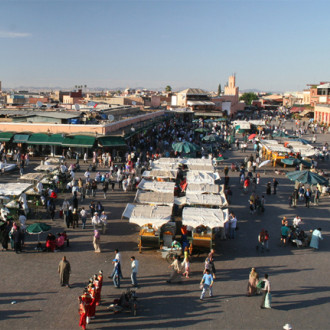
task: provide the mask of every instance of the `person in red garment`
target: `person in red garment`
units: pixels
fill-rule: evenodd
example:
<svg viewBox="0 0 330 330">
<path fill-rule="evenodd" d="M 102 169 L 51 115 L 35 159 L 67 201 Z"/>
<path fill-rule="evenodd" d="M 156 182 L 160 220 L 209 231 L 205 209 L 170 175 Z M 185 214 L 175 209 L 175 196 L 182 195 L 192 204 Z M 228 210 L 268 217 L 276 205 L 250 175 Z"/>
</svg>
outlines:
<svg viewBox="0 0 330 330">
<path fill-rule="evenodd" d="M 99 282 L 97 274 L 96 273 L 93 277 L 93 282 L 95 290 L 95 305 L 97 306 L 99 305 L 100 297 L 100 289 Z"/>
<path fill-rule="evenodd" d="M 92 299 L 90 293 L 89 293 L 87 288 L 86 287 L 82 295 L 78 298 L 79 300 L 79 315 L 80 313 L 79 326 L 80 326 L 84 329 L 82 330 L 86 330 L 86 327 L 89 322 L 89 321 L 87 318 L 89 311 L 90 305 L 92 301 Z"/>
<path fill-rule="evenodd" d="M 93 283 L 93 279 L 92 278 L 88 286 L 88 292 L 90 293 L 92 301 L 91 302 L 88 312 L 87 316 L 91 319 L 93 319 L 95 318 L 96 304 L 96 298 L 95 300 L 96 293 L 95 288 Z"/>
<path fill-rule="evenodd" d="M 103 272 L 104 271 L 100 270 L 98 276 L 97 276 L 99 283 L 99 302 L 101 299 L 101 294 L 103 282 Z"/>
</svg>

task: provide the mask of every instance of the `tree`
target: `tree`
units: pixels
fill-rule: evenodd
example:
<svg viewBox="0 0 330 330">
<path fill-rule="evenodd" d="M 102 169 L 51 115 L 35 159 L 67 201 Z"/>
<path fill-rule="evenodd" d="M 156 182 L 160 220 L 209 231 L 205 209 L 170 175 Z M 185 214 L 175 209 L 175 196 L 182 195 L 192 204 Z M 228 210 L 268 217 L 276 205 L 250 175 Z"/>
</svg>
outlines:
<svg viewBox="0 0 330 330">
<path fill-rule="evenodd" d="M 168 84 L 165 88 L 166 93 L 167 92 L 171 92 L 172 90 L 171 86 L 169 85 Z"/>
<path fill-rule="evenodd" d="M 218 94 L 216 95 L 220 96 L 222 91 L 221 90 L 221 84 L 219 84 L 218 87 Z"/>
<path fill-rule="evenodd" d="M 258 100 L 258 96 L 254 93 L 253 92 L 249 92 L 247 93 L 243 93 L 241 97 L 240 96 L 240 100 L 243 100 L 246 104 L 251 105 L 252 101 L 254 100 Z"/>
</svg>

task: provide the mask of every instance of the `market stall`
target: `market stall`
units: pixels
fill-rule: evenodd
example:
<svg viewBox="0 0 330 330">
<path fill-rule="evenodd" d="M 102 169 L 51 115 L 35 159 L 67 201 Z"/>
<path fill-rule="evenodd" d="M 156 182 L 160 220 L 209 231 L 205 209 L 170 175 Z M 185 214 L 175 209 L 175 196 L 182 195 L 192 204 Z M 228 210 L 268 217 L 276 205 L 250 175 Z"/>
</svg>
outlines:
<svg viewBox="0 0 330 330">
<path fill-rule="evenodd" d="M 152 169 L 149 171 L 144 171 L 142 175 L 143 178 L 150 178 L 160 180 L 175 180 L 177 177 L 178 170 L 166 170 Z"/>
<path fill-rule="evenodd" d="M 182 225 L 188 226 L 194 228 L 191 232 L 191 236 L 188 238 L 193 248 L 211 250 L 214 246 L 215 232 L 215 228 L 219 228 L 224 227 L 224 222 L 229 218 L 228 209 L 221 210 L 221 209 L 198 208 L 192 207 L 186 207 L 183 209 L 182 220 Z"/>
<path fill-rule="evenodd" d="M 175 223 L 170 222 L 172 215 L 172 207 L 168 206 L 146 205 L 141 205 L 127 204 L 127 205 L 121 218 L 128 218 L 130 223 L 138 224 L 141 228 L 139 235 L 139 241 L 138 245 L 140 253 L 141 253 L 143 247 L 148 247 L 159 248 L 163 244 L 167 246 L 171 243 L 175 233 Z"/>
<path fill-rule="evenodd" d="M 138 189 L 146 191 L 153 191 L 157 192 L 170 193 L 174 194 L 175 183 L 173 182 L 166 182 L 150 181 L 143 179 L 142 179 L 138 186 Z"/>
<path fill-rule="evenodd" d="M 214 184 L 216 180 L 220 180 L 220 175 L 216 172 L 211 172 L 193 171 L 189 171 L 187 174 L 186 178 L 188 185 L 191 183 L 203 183 Z"/>
<path fill-rule="evenodd" d="M 19 179 L 18 177 L 18 181 L 22 182 L 29 183 L 33 184 L 42 180 L 45 176 L 45 174 L 43 173 L 37 172 L 39 173 L 28 173 L 24 175 L 22 175 Z"/>
<path fill-rule="evenodd" d="M 59 166 L 58 165 L 50 164 L 44 164 L 40 165 L 33 170 L 40 171 L 52 172 L 55 171 Z"/>
<path fill-rule="evenodd" d="M 205 193 L 210 194 L 218 194 L 220 191 L 220 189 L 223 189 L 223 185 L 214 184 L 204 183 L 189 183 L 187 186 L 186 191 L 187 195 L 188 193 L 203 194 Z"/>
<path fill-rule="evenodd" d="M 138 190 L 135 197 L 134 202 L 142 204 L 166 205 L 173 206 L 174 202 L 174 195 L 173 193 L 161 192 L 154 192 Z"/>
</svg>

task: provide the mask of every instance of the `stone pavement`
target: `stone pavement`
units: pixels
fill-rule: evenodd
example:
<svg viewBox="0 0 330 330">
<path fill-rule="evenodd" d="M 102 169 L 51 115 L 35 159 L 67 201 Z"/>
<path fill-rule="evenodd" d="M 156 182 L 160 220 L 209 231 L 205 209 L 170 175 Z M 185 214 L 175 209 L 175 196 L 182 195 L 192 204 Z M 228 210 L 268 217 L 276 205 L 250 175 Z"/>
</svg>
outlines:
<svg viewBox="0 0 330 330">
<path fill-rule="evenodd" d="M 102 295 L 102 303 L 97 310 L 96 318 L 87 329 L 124 329 L 189 328 L 258 329 L 280 329 L 288 322 L 296 329 L 327 329 L 329 322 L 329 298 L 330 286 L 328 280 L 329 270 L 328 255 L 330 246 L 329 237 L 329 197 L 321 198 L 320 206 L 307 209 L 302 203 L 295 209 L 288 207 L 288 197 L 294 185 L 284 175 L 276 176 L 271 167 L 260 170 L 262 178 L 258 193 L 265 193 L 265 184 L 275 176 L 279 182 L 278 195 L 266 196 L 266 209 L 263 215 L 250 215 L 248 208 L 248 195 L 244 195 L 238 185 L 238 173 L 230 172 L 233 191 L 233 202 L 229 209 L 235 210 L 239 223 L 236 240 L 218 241 L 216 259 L 217 277 L 215 281 L 213 298 L 206 297 L 204 301 L 199 300 L 200 291 L 199 287 L 205 255 L 194 258 L 191 264 L 192 272 L 190 279 L 184 279 L 182 284 L 165 284 L 169 274 L 168 264 L 157 251 L 144 251 L 140 255 L 137 249 L 138 227 L 120 218 L 126 203 L 132 201 L 135 193 L 116 190 L 108 193 L 109 197 L 105 202 L 101 190 L 94 200 L 101 200 L 110 216 L 108 234 L 101 236 L 102 254 L 94 254 L 92 242 L 92 229 L 89 221 L 87 229 L 67 229 L 71 243 L 70 247 L 59 253 L 39 253 L 34 250 L 37 237 L 29 235 L 26 252 L 17 255 L 11 251 L 0 253 L 0 329 L 78 329 L 78 298 L 91 275 L 102 269 L 105 277 Z M 285 215 L 290 221 L 297 214 L 301 216 L 306 230 L 322 227 L 323 239 L 320 250 L 315 252 L 308 248 L 283 247 L 279 245 L 281 218 Z M 130 286 L 129 273 L 131 255 L 135 255 L 140 262 L 138 298 L 139 308 L 136 318 L 125 313 L 114 315 L 105 309 L 112 300 L 119 297 L 123 289 Z M 245 297 L 250 267 L 255 267 L 261 276 L 268 272 L 272 288 L 273 301 L 271 310 L 260 310 L 260 297 Z M 111 273 L 115 247 L 122 252 L 122 265 L 124 277 L 121 289 L 115 289 L 107 276 Z M 71 289 L 60 287 L 57 266 L 63 254 L 67 256 L 72 268 Z M 257 237 L 261 227 L 270 232 L 270 251 L 262 254 L 256 251 Z M 234 160 L 241 160 L 245 155 L 237 151 L 228 152 L 227 165 Z M 64 229 L 63 220 L 57 218 L 52 224 L 54 233 Z M 0 178 L 0 182 L 17 179 L 17 172 Z M 325 141 L 330 135 L 318 135 L 318 141 Z M 319 165 L 329 170 L 329 161 Z M 91 199 L 87 199 L 83 205 L 88 206 Z M 84 170 L 78 174 L 83 175 Z"/>
</svg>

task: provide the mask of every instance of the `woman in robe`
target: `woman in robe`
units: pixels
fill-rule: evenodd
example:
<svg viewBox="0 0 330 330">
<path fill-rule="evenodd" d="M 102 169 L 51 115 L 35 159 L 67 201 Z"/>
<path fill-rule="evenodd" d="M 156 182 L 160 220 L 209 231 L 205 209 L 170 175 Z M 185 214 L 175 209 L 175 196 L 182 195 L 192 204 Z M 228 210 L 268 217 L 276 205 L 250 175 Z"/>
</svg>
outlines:
<svg viewBox="0 0 330 330">
<path fill-rule="evenodd" d="M 252 268 L 250 274 L 249 273 L 249 278 L 247 290 L 247 296 L 251 296 L 257 294 L 257 286 L 259 279 L 258 273 L 256 272 L 255 268 Z"/>
<path fill-rule="evenodd" d="M 319 241 L 324 239 L 323 238 L 321 232 L 321 230 L 323 229 L 319 228 L 313 231 L 310 244 L 310 247 L 315 249 L 318 250 L 319 248 Z"/>
</svg>

